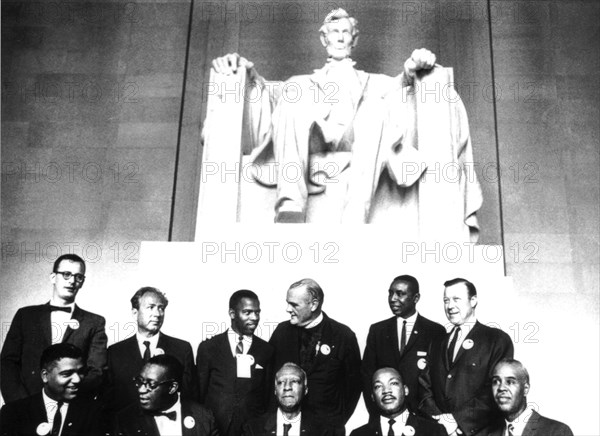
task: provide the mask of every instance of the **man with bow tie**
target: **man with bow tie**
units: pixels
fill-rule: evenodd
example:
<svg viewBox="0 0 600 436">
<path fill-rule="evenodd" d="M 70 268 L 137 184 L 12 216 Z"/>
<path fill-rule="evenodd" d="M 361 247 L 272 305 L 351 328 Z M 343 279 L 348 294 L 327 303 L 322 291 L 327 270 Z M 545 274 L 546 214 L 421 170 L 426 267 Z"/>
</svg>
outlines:
<svg viewBox="0 0 600 436">
<path fill-rule="evenodd" d="M 393 279 L 388 291 L 388 304 L 394 316 L 386 320 L 371 325 L 367 339 L 361 369 L 363 380 L 363 395 L 368 411 L 377 413 L 374 403 L 371 400 L 372 378 L 376 368 L 389 367 L 398 369 L 402 373 L 404 385 L 408 388 L 408 394 L 405 399 L 410 411 L 416 411 L 419 403 L 418 396 L 418 380 L 420 371 L 425 368 L 428 359 L 429 349 L 433 341 L 445 335 L 445 329 L 440 325 L 424 317 L 417 312 L 416 305 L 420 298 L 420 291 L 417 279 L 409 275 L 402 275 Z"/>
<path fill-rule="evenodd" d="M 465 434 L 470 436 L 478 434 L 499 415 L 492 396 L 491 383 L 494 368 L 501 359 L 513 357 L 513 345 L 509 336 L 500 329 L 489 327 L 479 322 L 476 317 L 477 291 L 473 283 L 461 278 L 457 278 L 444 283 L 444 304 L 446 315 L 452 326 L 450 332 L 432 344 L 430 358 L 420 380 L 423 389 L 420 393 L 420 409 L 425 413 L 431 415 L 444 425 L 450 436 Z"/>
<path fill-rule="evenodd" d="M 19 309 L 15 315 L 8 332 L 0 356 L 0 388 L 5 402 L 27 397 L 42 390 L 42 382 L 39 376 L 39 363 L 43 350 L 53 344 L 64 343 L 73 344 L 82 350 L 84 361 L 88 369 L 88 374 L 81 384 L 81 390 L 92 393 L 98 389 L 101 383 L 103 369 L 106 365 L 107 341 L 105 330 L 105 318 L 84 310 L 75 304 L 75 299 L 85 280 L 86 265 L 83 259 L 73 254 L 65 254 L 55 260 L 50 278 L 53 290 L 50 302 L 42 305 L 29 306 Z"/>
<path fill-rule="evenodd" d="M 254 334 L 260 320 L 260 302 L 258 296 L 250 290 L 238 290 L 231 295 L 229 302 L 229 316 L 231 320 L 231 327 L 225 332 L 204 341 L 199 345 L 197 355 L 197 373 L 200 403 L 210 408 L 214 413 L 221 436 L 239 436 L 243 423 L 265 412 L 271 390 L 273 347 Z"/>
<path fill-rule="evenodd" d="M 158 354 L 168 354 L 177 358 L 184 367 L 183 378 L 178 390 L 184 397 L 195 399 L 195 385 L 193 351 L 189 342 L 165 334 L 161 331 L 167 307 L 169 302 L 164 293 L 153 287 L 142 287 L 131 297 L 131 310 L 137 326 L 136 334 L 112 345 L 108 349 L 107 391 L 105 400 L 108 411 L 117 411 L 132 403 L 136 402 L 138 397 L 137 390 L 131 382 L 132 377 L 138 374 L 140 369 L 149 358 Z"/>
<path fill-rule="evenodd" d="M 0 415 L 0 436 L 31 436 L 35 435 L 46 436 L 100 436 L 100 408 L 97 401 L 81 394 L 80 387 L 87 371 L 84 363 L 82 351 L 74 345 L 66 343 L 53 344 L 44 350 L 40 358 L 38 374 L 42 382 L 42 391 L 28 397 L 8 403 L 2 408 Z"/>
<path fill-rule="evenodd" d="M 435 55 L 426 49 L 415 50 L 404 66 L 404 72 L 396 77 L 368 73 L 356 69 L 350 55 L 358 40 L 359 32 L 356 19 L 340 8 L 332 11 L 327 15 L 320 30 L 320 40 L 328 55 L 325 66 L 312 74 L 293 76 L 284 83 L 268 82 L 257 73 L 252 63 L 236 54 L 228 54 L 213 61 L 214 71 L 224 74 L 235 73 L 240 67 L 249 70 L 250 89 L 260 97 L 256 103 L 248 105 L 252 150 L 251 160 L 255 167 L 273 162 L 277 163 L 277 181 L 267 180 L 270 171 L 256 171 L 253 177 L 266 186 L 277 186 L 275 222 L 306 222 L 308 194 L 319 194 L 344 181 L 345 190 L 339 216 L 328 213 L 315 221 L 364 223 L 370 220 L 370 204 L 384 166 L 393 173 L 403 162 L 413 160 L 416 149 L 394 145 L 401 137 L 387 137 L 385 132 L 389 114 L 386 96 L 411 84 L 417 71 L 432 68 L 435 63 Z M 415 183 L 421 173 L 407 179 L 405 174 L 398 173 L 396 179 L 399 186 L 409 186 Z M 205 130 L 211 129 L 210 112 L 205 123 Z M 323 177 L 340 179 L 332 182 L 323 181 Z"/>
<path fill-rule="evenodd" d="M 138 375 L 131 382 L 136 386 L 138 393 L 138 403 L 130 405 L 117 414 L 114 435 L 119 436 L 219 436 L 212 412 L 194 401 L 181 398 L 179 391 L 183 377 L 183 365 L 173 356 L 166 354 L 161 354 L 150 358 L 144 365 Z"/>
<path fill-rule="evenodd" d="M 395 368 L 383 367 L 374 372 L 371 382 L 371 389 L 369 394 L 375 407 L 377 413 L 372 415 L 368 424 L 354 430 L 349 436 L 446 436 L 445 428 L 434 421 L 417 416 L 407 408 L 406 401 L 408 390 L 399 371 Z"/>
</svg>

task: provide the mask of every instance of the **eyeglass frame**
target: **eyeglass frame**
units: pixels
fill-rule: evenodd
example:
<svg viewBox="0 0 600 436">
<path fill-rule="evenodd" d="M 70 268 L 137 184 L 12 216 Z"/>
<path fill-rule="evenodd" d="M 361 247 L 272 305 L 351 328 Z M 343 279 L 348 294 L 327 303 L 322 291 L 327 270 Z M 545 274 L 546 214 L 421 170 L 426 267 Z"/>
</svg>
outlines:
<svg viewBox="0 0 600 436">
<path fill-rule="evenodd" d="M 69 271 L 54 271 L 55 274 L 61 274 L 64 280 L 70 280 L 70 278 L 74 276 L 75 282 L 79 283 L 83 283 L 86 277 L 84 274 L 75 273 L 75 274 Z"/>
<path fill-rule="evenodd" d="M 160 386 L 164 384 L 169 383 L 176 382 L 176 380 L 174 379 L 170 379 L 159 382 L 157 382 L 153 380 L 145 380 L 140 377 L 140 376 L 136 376 L 132 378 L 132 380 L 138 389 L 143 386 L 149 391 L 153 391 L 155 390 Z"/>
</svg>

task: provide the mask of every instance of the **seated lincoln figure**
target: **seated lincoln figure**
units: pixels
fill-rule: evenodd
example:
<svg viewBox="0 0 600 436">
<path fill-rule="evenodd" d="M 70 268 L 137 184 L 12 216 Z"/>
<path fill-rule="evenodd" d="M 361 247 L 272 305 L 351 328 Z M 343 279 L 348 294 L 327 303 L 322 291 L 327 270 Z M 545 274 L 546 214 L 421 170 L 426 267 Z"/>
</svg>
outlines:
<svg viewBox="0 0 600 436">
<path fill-rule="evenodd" d="M 257 167 L 275 163 L 275 180 L 266 180 L 267 171 L 254 171 L 255 177 L 262 184 L 276 187 L 275 222 L 323 222 L 310 217 L 309 203 L 329 189 L 343 187 L 338 215 L 325 221 L 351 223 L 367 223 L 376 221 L 373 205 L 382 173 L 387 170 L 395 189 L 409 189 L 416 184 L 432 161 L 428 155 L 420 156 L 415 145 L 414 119 L 407 104 L 414 79 L 419 70 L 429 70 L 435 66 L 435 55 L 426 49 L 415 50 L 404 65 L 404 71 L 396 77 L 369 73 L 356 69 L 350 55 L 358 40 L 357 21 L 342 9 L 336 9 L 327 15 L 320 30 L 320 39 L 327 53 L 326 65 L 310 74 L 293 76 L 284 83 L 268 82 L 257 73 L 253 63 L 234 53 L 212 60 L 216 73 L 233 74 L 243 67 L 248 73 L 247 93 L 253 91 L 253 98 L 247 100 L 249 115 L 245 118 L 249 126 L 252 164 Z M 466 151 L 470 157 L 470 143 L 464 110 L 459 100 L 458 105 L 457 155 Z M 403 204 L 401 214 L 418 214 L 409 195 L 383 192 L 383 196 Z M 466 226 L 477 227 L 465 221 L 480 207 L 476 199 L 461 218 Z M 212 124 L 209 113 L 204 128 L 209 130 Z M 336 177 L 335 183 L 327 181 Z"/>
</svg>

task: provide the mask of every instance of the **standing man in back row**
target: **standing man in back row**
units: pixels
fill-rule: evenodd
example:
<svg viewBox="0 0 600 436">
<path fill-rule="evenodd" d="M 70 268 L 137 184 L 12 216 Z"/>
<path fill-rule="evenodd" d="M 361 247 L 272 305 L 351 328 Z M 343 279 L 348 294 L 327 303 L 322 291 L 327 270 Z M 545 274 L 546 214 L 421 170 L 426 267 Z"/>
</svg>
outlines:
<svg viewBox="0 0 600 436">
<path fill-rule="evenodd" d="M 402 375 L 403 381 L 408 391 L 405 401 L 410 411 L 417 411 L 418 405 L 419 372 L 427 365 L 429 349 L 433 341 L 444 337 L 446 333 L 444 327 L 424 317 L 416 311 L 416 305 L 420 298 L 419 282 L 415 278 L 409 275 L 402 275 L 393 279 L 388 291 L 388 304 L 394 316 L 371 326 L 368 335 L 362 363 L 363 391 L 363 397 L 370 414 L 377 411 L 371 395 L 373 375 L 378 368 L 389 367 L 397 369 Z"/>
<path fill-rule="evenodd" d="M 66 254 L 58 257 L 54 263 L 50 279 L 52 286 L 52 295 L 49 303 L 20 308 L 15 315 L 5 340 L 0 357 L 0 386 L 3 398 L 7 402 L 27 397 L 42 391 L 42 381 L 39 375 L 40 359 L 44 350 L 53 344 L 64 343 L 73 344 L 83 352 L 83 361 L 87 369 L 87 375 L 80 385 L 81 392 L 95 393 L 102 381 L 102 371 L 106 364 L 107 338 L 105 331 L 105 318 L 84 310 L 75 304 L 76 296 L 84 284 L 86 268 L 84 260 L 75 254 Z"/>
<path fill-rule="evenodd" d="M 354 412 L 360 396 L 360 352 L 355 334 L 350 328 L 328 317 L 322 310 L 324 292 L 317 282 L 311 279 L 304 279 L 292 284 L 287 291 L 287 311 L 290 315 L 290 320 L 280 323 L 272 334 L 270 342 L 275 348 L 275 367 L 280 368 L 286 361 L 298 364 L 307 373 L 308 391 L 303 408 L 334 427 L 343 427 Z"/>
<path fill-rule="evenodd" d="M 231 295 L 229 302 L 229 314 L 232 326 L 225 332 L 204 341 L 199 345 L 197 355 L 197 369 L 200 403 L 211 409 L 214 413 L 220 436 L 240 436 L 243 423 L 266 412 L 267 401 L 272 391 L 271 379 L 273 350 L 269 344 L 254 334 L 260 320 L 260 303 L 257 295 L 249 290 L 238 290 Z"/>
</svg>

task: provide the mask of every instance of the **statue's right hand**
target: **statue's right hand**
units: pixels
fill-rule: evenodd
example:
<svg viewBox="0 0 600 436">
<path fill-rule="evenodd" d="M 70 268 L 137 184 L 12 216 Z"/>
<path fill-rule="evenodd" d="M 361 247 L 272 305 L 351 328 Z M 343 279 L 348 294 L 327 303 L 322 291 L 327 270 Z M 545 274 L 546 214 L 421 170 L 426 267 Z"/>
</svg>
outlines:
<svg viewBox="0 0 600 436">
<path fill-rule="evenodd" d="M 253 69 L 254 65 L 253 63 L 242 57 L 238 53 L 233 53 L 217 58 L 212 61 L 212 65 L 216 72 L 227 75 L 231 74 L 235 74 L 240 67 L 244 67 L 248 70 Z"/>
</svg>

